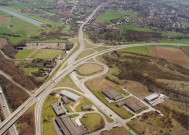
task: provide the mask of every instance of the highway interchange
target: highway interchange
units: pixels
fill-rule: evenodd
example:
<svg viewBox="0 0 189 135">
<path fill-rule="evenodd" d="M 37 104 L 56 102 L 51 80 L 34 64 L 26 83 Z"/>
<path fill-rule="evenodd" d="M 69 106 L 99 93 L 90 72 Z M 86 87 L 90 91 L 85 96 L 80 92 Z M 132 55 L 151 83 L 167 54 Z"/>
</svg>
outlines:
<svg viewBox="0 0 189 135">
<path fill-rule="evenodd" d="M 92 58 L 96 59 L 96 57 L 115 50 L 131 47 L 141 46 L 156 45 L 157 45 L 157 43 L 136 44 L 128 45 L 123 45 L 114 47 L 98 52 L 96 52 L 92 54 L 80 59 L 76 61 L 74 60 L 84 51 L 85 45 L 83 35 L 83 27 L 91 20 L 93 16 L 96 12 L 103 4 L 102 4 L 94 10 L 94 11 L 86 20 L 80 27 L 79 32 L 79 38 L 80 48 L 67 59 L 64 63 L 64 65 L 68 65 L 63 69 L 64 66 L 62 66 L 61 70 L 58 71 L 54 77 L 43 85 L 33 94 L 31 94 L 31 97 L 24 103 L 12 113 L 9 115 L 7 117 L 1 124 L 0 122 L 0 134 L 4 133 L 17 121 L 19 117 L 23 115 L 23 113 L 27 111 L 30 106 L 37 102 L 35 109 L 36 132 L 36 135 L 41 135 L 41 116 L 42 106 L 45 99 L 53 90 L 56 90 L 54 88 L 58 82 L 64 78 L 65 76 L 70 75 L 70 76 L 74 82 L 82 91 L 84 96 L 90 99 L 97 107 L 101 108 L 102 111 L 109 116 L 112 115 L 111 119 L 115 120 L 113 124 L 106 124 L 106 129 L 111 129 L 115 123 L 117 123 L 122 126 L 124 127 L 133 134 L 136 135 L 133 131 L 129 129 L 125 123 L 132 119 L 133 117 L 127 120 L 123 119 L 110 109 L 95 96 L 93 95 L 91 91 L 87 89 L 84 83 L 89 79 L 100 76 L 108 72 L 108 70 L 107 66 L 99 62 L 94 62 L 104 67 L 104 70 L 100 73 L 93 76 L 87 77 L 82 80 L 79 80 L 76 73 L 74 71 L 77 67 L 83 64 L 88 60 Z M 184 44 L 164 43 L 158 43 L 159 46 L 160 45 L 172 45 L 185 46 L 189 44 Z M 143 111 L 143 113 L 151 110 L 155 110 L 153 108 L 149 108 L 148 110 Z M 139 115 L 142 115 L 138 113 L 135 117 Z M 98 132 L 92 134 L 96 134 L 100 132 L 99 130 Z"/>
</svg>

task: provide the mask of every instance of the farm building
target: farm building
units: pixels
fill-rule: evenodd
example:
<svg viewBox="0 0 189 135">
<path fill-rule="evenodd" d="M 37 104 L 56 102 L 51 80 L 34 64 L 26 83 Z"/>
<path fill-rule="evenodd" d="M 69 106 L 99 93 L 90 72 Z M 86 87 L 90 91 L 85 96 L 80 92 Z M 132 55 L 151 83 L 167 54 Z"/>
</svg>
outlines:
<svg viewBox="0 0 189 135">
<path fill-rule="evenodd" d="M 115 90 L 111 87 L 105 89 L 101 92 L 110 99 L 113 100 L 118 100 L 124 97 L 123 96 L 123 95 Z"/>
<path fill-rule="evenodd" d="M 71 119 L 67 116 L 60 116 L 62 117 L 57 117 L 55 120 L 56 123 L 63 135 L 83 135 L 88 133 L 87 129 L 82 125 L 80 126 L 76 126 Z"/>
<path fill-rule="evenodd" d="M 69 99 L 75 102 L 76 101 L 80 98 L 80 96 L 71 92 L 66 90 L 62 90 L 59 94 L 62 96 L 65 96 Z"/>
<path fill-rule="evenodd" d="M 146 107 L 145 106 L 145 105 L 137 99 L 133 97 L 128 97 L 130 98 L 127 98 L 116 104 L 118 107 L 125 105 L 126 106 L 131 110 L 134 112 L 136 112 Z"/>
<path fill-rule="evenodd" d="M 61 115 L 65 114 L 65 113 L 61 107 L 58 103 L 59 102 L 54 102 L 56 103 L 52 103 L 51 105 L 53 109 L 57 116 L 61 116 Z"/>
</svg>

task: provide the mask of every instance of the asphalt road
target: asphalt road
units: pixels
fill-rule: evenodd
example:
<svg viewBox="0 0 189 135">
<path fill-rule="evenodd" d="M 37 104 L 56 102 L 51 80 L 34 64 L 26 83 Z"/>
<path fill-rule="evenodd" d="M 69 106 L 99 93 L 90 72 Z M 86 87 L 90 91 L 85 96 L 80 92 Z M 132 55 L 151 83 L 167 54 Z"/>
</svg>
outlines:
<svg viewBox="0 0 189 135">
<path fill-rule="evenodd" d="M 17 119 L 31 106 L 40 98 L 40 95 L 42 95 L 49 91 L 52 88 L 57 84 L 57 82 L 64 78 L 65 76 L 69 74 L 80 65 L 81 65 L 86 61 L 96 56 L 99 56 L 112 51 L 121 49 L 126 48 L 132 47 L 143 46 L 157 45 L 158 44 L 156 43 L 149 43 L 147 44 L 139 44 L 125 45 L 119 46 L 112 48 L 99 52 L 89 55 L 77 61 L 72 64 L 67 66 L 65 69 L 57 73 L 52 79 L 52 81 L 50 80 L 39 88 L 36 92 L 36 93 L 31 96 L 28 100 L 19 107 L 0 124 L 0 134 L 3 134 L 10 126 L 14 124 Z M 184 46 L 188 46 L 189 44 L 181 44 L 163 43 L 159 43 L 158 45 L 171 45 Z"/>
<path fill-rule="evenodd" d="M 0 104 L 4 115 L 5 119 L 11 114 L 6 100 L 3 92 L 1 86 L 0 87 Z M 13 124 L 9 129 L 10 134 L 13 135 L 18 135 L 18 133 L 15 125 Z"/>
</svg>

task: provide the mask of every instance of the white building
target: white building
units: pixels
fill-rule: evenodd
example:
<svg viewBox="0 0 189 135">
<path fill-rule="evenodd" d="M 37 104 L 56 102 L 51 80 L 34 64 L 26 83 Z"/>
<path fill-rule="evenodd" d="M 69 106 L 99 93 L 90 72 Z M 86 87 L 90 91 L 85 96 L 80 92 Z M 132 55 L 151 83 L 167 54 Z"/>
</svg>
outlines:
<svg viewBox="0 0 189 135">
<path fill-rule="evenodd" d="M 66 90 L 62 90 L 59 94 L 62 96 L 65 96 L 69 99 L 75 102 L 76 101 L 80 98 L 80 96 L 71 92 Z"/>
</svg>

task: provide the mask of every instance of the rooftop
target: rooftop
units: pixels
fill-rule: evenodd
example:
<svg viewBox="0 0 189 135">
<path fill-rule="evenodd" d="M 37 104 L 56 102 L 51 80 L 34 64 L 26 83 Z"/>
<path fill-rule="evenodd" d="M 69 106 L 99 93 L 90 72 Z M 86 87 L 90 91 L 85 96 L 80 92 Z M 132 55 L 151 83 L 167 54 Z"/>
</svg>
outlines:
<svg viewBox="0 0 189 135">
<path fill-rule="evenodd" d="M 83 135 L 87 133 L 88 132 L 86 128 L 85 129 L 83 125 L 79 126 L 76 126 L 71 119 L 67 116 L 60 116 L 62 117 L 58 117 L 57 116 L 56 121 L 58 125 L 61 129 L 64 135 Z"/>
<path fill-rule="evenodd" d="M 127 98 L 118 103 L 117 102 L 117 106 L 121 106 L 125 105 L 129 108 L 134 112 L 136 112 L 144 108 L 146 106 L 144 104 L 137 99 L 133 97 L 128 97 L 130 98 Z"/>
<path fill-rule="evenodd" d="M 52 106 L 54 111 L 55 111 L 56 115 L 59 116 L 65 113 L 61 107 L 58 103 L 59 102 L 54 102 L 56 103 L 52 103 L 51 106 Z"/>
<path fill-rule="evenodd" d="M 110 87 L 108 88 L 107 88 L 102 91 L 105 95 L 111 99 L 117 100 L 123 98 L 123 95 L 117 91 L 115 90 L 111 87 Z"/>
<path fill-rule="evenodd" d="M 159 97 L 160 95 L 156 93 L 152 93 L 154 94 L 150 94 L 149 96 L 145 97 L 145 100 L 150 101 L 154 100 L 154 99 Z"/>
<path fill-rule="evenodd" d="M 60 95 L 66 96 L 67 97 L 72 100 L 77 101 L 80 97 L 80 96 L 71 92 L 66 90 L 62 90 L 60 93 Z"/>
</svg>

